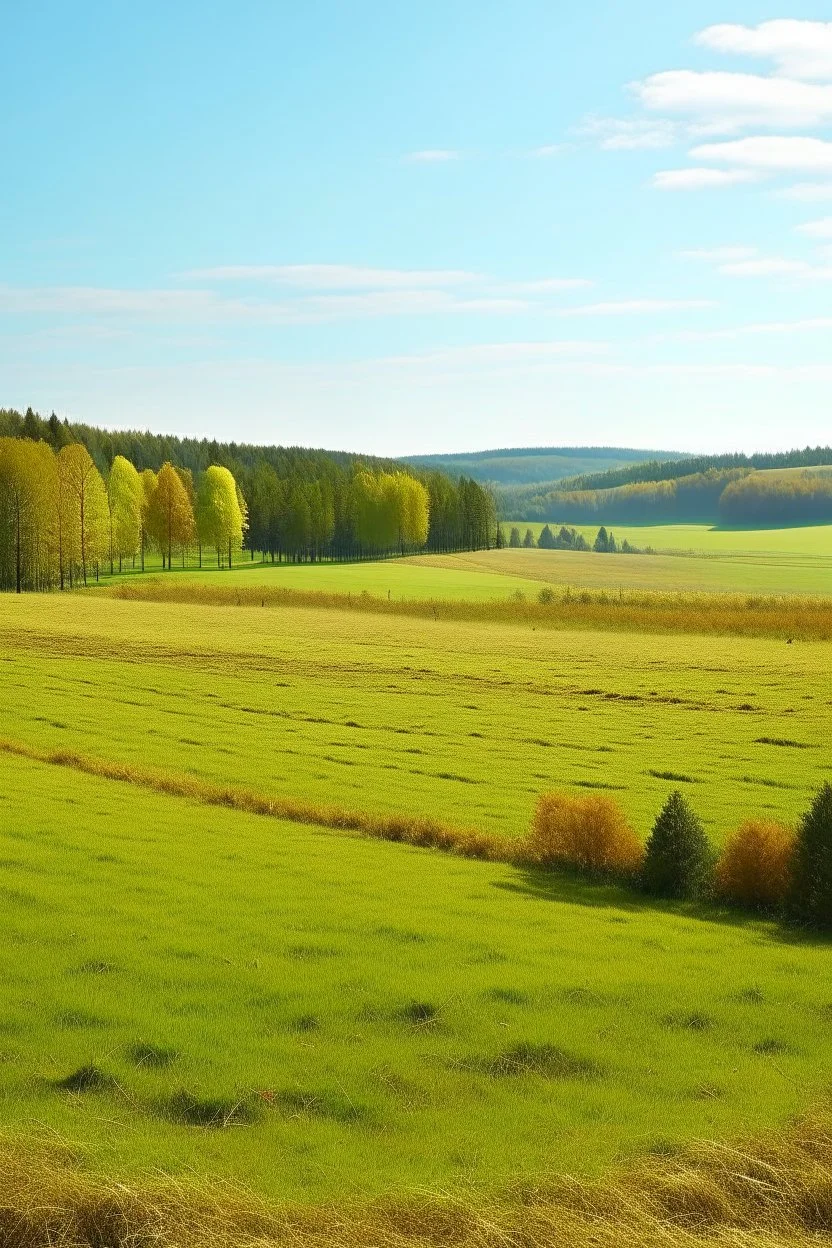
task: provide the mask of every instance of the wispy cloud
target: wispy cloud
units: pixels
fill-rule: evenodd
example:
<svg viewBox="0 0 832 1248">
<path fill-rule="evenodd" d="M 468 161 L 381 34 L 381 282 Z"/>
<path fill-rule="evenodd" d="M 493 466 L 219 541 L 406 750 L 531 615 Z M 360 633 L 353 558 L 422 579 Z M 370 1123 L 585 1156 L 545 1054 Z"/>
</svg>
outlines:
<svg viewBox="0 0 832 1248">
<path fill-rule="evenodd" d="M 241 264 L 209 267 L 189 271 L 181 275 L 187 279 L 201 281 L 271 283 L 303 290 L 331 291 L 346 290 L 401 289 L 410 290 L 428 287 L 456 286 L 477 281 L 480 275 L 462 270 L 397 269 L 334 264 L 249 265 Z"/>
<path fill-rule="evenodd" d="M 732 165 L 739 168 L 750 169 L 761 172 L 804 171 L 832 172 L 832 142 L 814 137 L 770 135 L 749 137 L 737 140 L 696 146 L 690 154 L 693 158 L 701 161 Z"/>
<path fill-rule="evenodd" d="M 586 137 L 596 140 L 601 148 L 607 150 L 623 150 L 658 149 L 670 147 L 678 140 L 678 128 L 673 122 L 663 119 L 628 118 L 624 119 L 590 116 L 581 124 L 580 133 Z"/>
<path fill-rule="evenodd" d="M 615 300 L 603 301 L 561 310 L 558 315 L 569 316 L 616 316 L 647 315 L 677 311 L 700 310 L 716 307 L 714 301 L 699 299 L 621 299 Z"/>
<path fill-rule="evenodd" d="M 703 248 L 683 250 L 678 254 L 684 259 L 714 263 L 726 263 L 747 260 L 753 258 L 757 253 L 757 248 L 746 246 L 719 246 L 721 247 Z"/>
<path fill-rule="evenodd" d="M 426 164 L 447 163 L 460 159 L 461 154 L 458 150 L 450 149 L 435 148 L 431 149 L 424 149 L 408 153 L 402 158 L 404 163 L 413 164 Z"/>
<path fill-rule="evenodd" d="M 745 183 L 752 183 L 758 181 L 761 175 L 755 170 L 726 170 L 701 167 L 692 167 L 672 170 L 660 171 L 654 174 L 650 184 L 656 189 L 664 191 L 689 191 L 725 188 Z"/>
<path fill-rule="evenodd" d="M 560 293 L 578 289 L 584 289 L 595 285 L 591 279 L 576 277 L 549 277 L 525 281 L 506 283 L 504 289 L 515 293 L 538 294 Z"/>
<path fill-rule="evenodd" d="M 804 223 L 797 227 L 798 232 L 812 239 L 824 240 L 832 240 L 832 217 L 826 217 L 821 219 Z"/>
<path fill-rule="evenodd" d="M 680 330 L 664 336 L 668 340 L 689 342 L 696 341 L 729 340 L 745 337 L 766 336 L 793 336 L 827 333 L 832 329 L 832 317 L 815 317 L 786 321 L 755 322 L 707 330 Z"/>
<path fill-rule="evenodd" d="M 564 143 L 550 143 L 534 148 L 527 154 L 534 158 L 546 159 L 551 158 L 569 150 L 570 144 Z"/>
<path fill-rule="evenodd" d="M 774 192 L 780 198 L 802 202 L 820 202 L 832 200 L 832 182 L 810 182 L 795 184 L 778 190 Z"/>
</svg>

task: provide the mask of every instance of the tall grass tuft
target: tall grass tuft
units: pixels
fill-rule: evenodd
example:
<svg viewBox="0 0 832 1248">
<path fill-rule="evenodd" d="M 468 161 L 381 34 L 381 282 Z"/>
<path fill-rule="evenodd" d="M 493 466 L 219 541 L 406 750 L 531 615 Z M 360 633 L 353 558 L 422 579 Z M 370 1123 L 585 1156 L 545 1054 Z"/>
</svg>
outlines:
<svg viewBox="0 0 832 1248">
<path fill-rule="evenodd" d="M 643 855 L 643 848 L 620 806 L 610 797 L 592 795 L 576 796 L 563 792 L 549 792 L 541 795 L 537 803 L 527 844 L 527 852 L 531 861 L 545 867 L 564 866 L 599 875 L 633 875 L 639 868 Z"/>
<path fill-rule="evenodd" d="M 274 1206 L 241 1187 L 213 1180 L 149 1178 L 146 1182 L 119 1182 L 90 1174 L 70 1149 L 53 1140 L 47 1145 L 5 1139 L 0 1144 L 0 1242 L 14 1248 L 209 1248 L 435 1248 L 450 1244 L 460 1248 L 654 1248 L 816 1248 L 829 1243 L 832 1226 L 832 1120 L 827 1112 L 799 1121 L 788 1128 L 729 1144 L 704 1142 L 671 1156 L 654 1155 L 596 1181 L 553 1175 L 525 1177 L 497 1191 L 461 1190 L 455 1193 L 400 1193 L 365 1204 L 353 1199 L 322 1206 Z"/>
</svg>

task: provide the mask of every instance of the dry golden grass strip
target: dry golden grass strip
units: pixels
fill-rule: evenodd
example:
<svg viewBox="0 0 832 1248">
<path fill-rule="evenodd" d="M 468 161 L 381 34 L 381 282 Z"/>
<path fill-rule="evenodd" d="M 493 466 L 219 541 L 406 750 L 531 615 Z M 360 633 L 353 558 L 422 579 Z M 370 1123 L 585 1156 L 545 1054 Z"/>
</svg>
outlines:
<svg viewBox="0 0 832 1248">
<path fill-rule="evenodd" d="M 652 1156 L 637 1165 L 594 1182 L 558 1177 L 533 1183 L 518 1183 L 499 1193 L 416 1194 L 372 1202 L 301 1208 L 271 1206 L 241 1187 L 211 1181 L 159 1179 L 125 1185 L 87 1173 L 82 1158 L 57 1143 L 0 1141 L 0 1243 L 10 1248 L 278 1248 L 496 1248 L 704 1248 L 813 1248 L 832 1243 L 832 1119 L 826 1111 L 783 1130 L 733 1145 L 703 1143 L 670 1158 Z"/>
<path fill-rule="evenodd" d="M 115 762 L 70 751 L 45 751 L 24 743 L 7 738 L 0 740 L 0 751 L 34 761 L 68 768 L 89 775 L 130 784 L 169 795 L 252 814 L 356 833 L 371 838 L 435 849 L 469 858 L 490 861 L 516 862 L 520 852 L 521 844 L 499 836 L 426 817 L 395 814 L 380 814 L 330 805 L 322 805 L 282 796 L 269 797 L 239 786 L 223 786 L 188 776 L 176 775 L 137 765 Z"/>
<path fill-rule="evenodd" d="M 132 584 L 121 584 L 106 592 L 120 599 L 135 601 L 245 607 L 314 607 L 448 621 L 526 624 L 538 627 L 592 629 L 662 633 L 688 633 L 777 638 L 785 640 L 832 640 L 832 598 L 757 596 L 710 593 L 622 592 L 544 588 L 538 601 L 506 599 L 492 601 L 388 599 L 365 593 L 351 594 L 257 586 L 227 586 L 174 579 L 170 582 L 154 579 Z"/>
</svg>

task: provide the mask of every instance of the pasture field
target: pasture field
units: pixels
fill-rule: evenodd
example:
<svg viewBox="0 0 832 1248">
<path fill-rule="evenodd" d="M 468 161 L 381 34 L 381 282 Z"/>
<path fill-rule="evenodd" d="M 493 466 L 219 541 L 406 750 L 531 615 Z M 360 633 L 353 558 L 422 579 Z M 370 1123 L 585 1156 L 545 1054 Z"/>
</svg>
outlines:
<svg viewBox="0 0 832 1248">
<path fill-rule="evenodd" d="M 91 594 L 7 597 L 0 602 L 0 649 L 4 698 L 1 735 L 46 750 L 68 749 L 125 763 L 137 762 L 211 781 L 243 785 L 260 792 L 378 811 L 433 816 L 512 837 L 525 833 L 538 792 L 552 786 L 609 792 L 618 797 L 644 836 L 671 786 L 681 784 L 717 841 L 748 813 L 794 820 L 830 771 L 828 740 L 832 692 L 829 643 L 742 638 L 563 631 L 293 607 L 243 608 L 119 601 Z"/>
<path fill-rule="evenodd" d="M 276 564 L 249 560 L 243 552 L 233 569 L 217 569 L 206 556 L 202 570 L 190 562 L 166 575 L 175 580 L 312 590 L 320 592 L 388 596 L 392 599 L 489 601 L 521 593 L 533 599 L 544 582 L 550 585 L 643 591 L 832 595 L 832 526 L 746 531 L 723 530 L 701 525 L 638 527 L 612 525 L 617 538 L 641 547 L 652 546 L 657 553 L 647 556 L 600 555 L 584 552 L 507 549 L 445 555 L 432 554 L 354 563 Z M 115 580 L 128 583 L 162 575 L 155 559 L 148 557 L 145 574 L 129 569 Z M 543 524 L 517 521 L 522 534 L 530 527 L 537 538 Z M 599 526 L 575 526 L 592 542 Z M 507 536 L 511 521 L 503 525 Z M 105 575 L 103 585 L 114 582 Z"/>
<path fill-rule="evenodd" d="M 812 566 L 817 564 L 822 571 L 832 569 L 832 525 L 814 525 L 774 528 L 738 529 L 705 524 L 636 525 L 608 523 L 601 519 L 596 523 L 571 525 L 592 543 L 601 524 L 606 523 L 620 541 L 626 539 L 639 548 L 652 547 L 657 553 L 670 552 L 691 556 L 737 559 L 750 562 L 762 562 L 774 569 L 783 566 Z M 502 521 L 503 527 L 508 533 L 515 524 L 523 536 L 528 527 L 537 538 L 545 522 L 533 521 Z M 554 532 L 569 520 L 548 523 Z"/>
<path fill-rule="evenodd" d="M 482 1192 L 554 1172 L 594 1175 L 615 1161 L 676 1148 L 686 1140 L 772 1126 L 825 1093 L 832 1050 L 832 992 L 826 972 L 828 945 L 788 940 L 768 924 L 641 904 L 630 894 L 218 809 L 0 754 L 0 844 L 4 917 L 0 1093 L 5 1131 L 65 1138 L 82 1150 L 86 1170 L 130 1181 L 159 1170 L 197 1180 L 239 1179 L 270 1197 L 313 1203 L 413 1190 Z"/>
</svg>

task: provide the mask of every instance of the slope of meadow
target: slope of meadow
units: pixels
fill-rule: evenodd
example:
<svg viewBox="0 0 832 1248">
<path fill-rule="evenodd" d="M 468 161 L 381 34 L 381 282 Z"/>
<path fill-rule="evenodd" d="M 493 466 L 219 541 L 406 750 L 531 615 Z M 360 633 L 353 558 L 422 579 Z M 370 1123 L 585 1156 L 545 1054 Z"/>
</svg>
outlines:
<svg viewBox="0 0 832 1248">
<path fill-rule="evenodd" d="M 0 1083 L 5 1130 L 30 1133 L 33 1122 L 84 1149 L 86 1169 L 133 1180 L 153 1169 L 205 1180 L 240 1179 L 266 1195 L 298 1201 L 351 1200 L 389 1191 L 487 1189 L 557 1171 L 587 1174 L 648 1151 L 671 1151 L 685 1140 L 771 1126 L 824 1093 L 832 1050 L 826 946 L 783 940 L 769 925 L 641 905 L 628 894 L 402 847 L 366 842 L 275 820 L 210 808 L 47 765 L 1 755 L 0 844 L 5 937 L 0 952 L 4 989 Z"/>
</svg>

